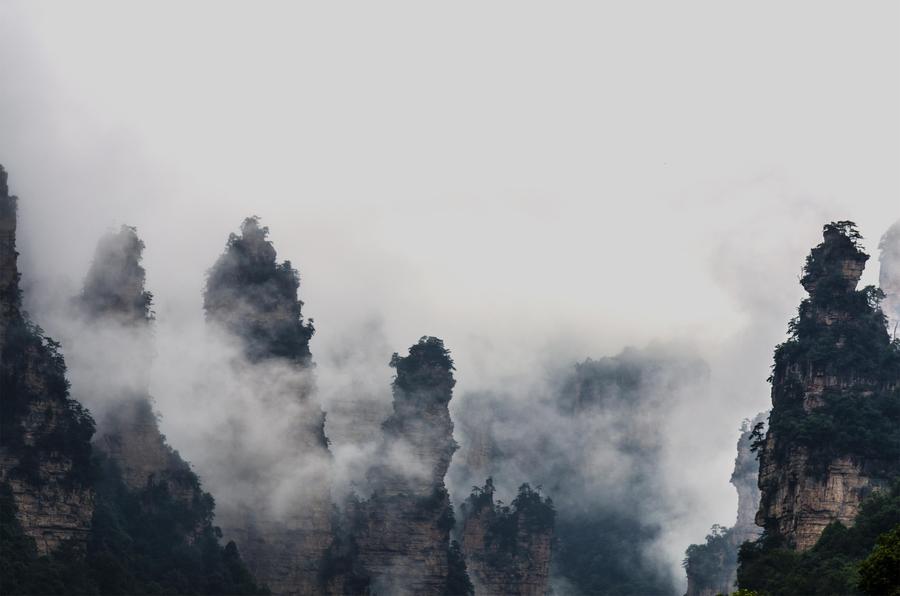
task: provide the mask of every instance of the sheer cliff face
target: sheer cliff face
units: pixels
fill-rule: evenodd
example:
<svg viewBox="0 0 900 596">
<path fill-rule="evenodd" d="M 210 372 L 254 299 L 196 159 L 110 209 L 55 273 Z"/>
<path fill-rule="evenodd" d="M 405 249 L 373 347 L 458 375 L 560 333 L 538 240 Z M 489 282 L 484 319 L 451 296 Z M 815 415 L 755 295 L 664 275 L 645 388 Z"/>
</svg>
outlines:
<svg viewBox="0 0 900 596">
<path fill-rule="evenodd" d="M 368 579 L 370 589 L 377 594 L 443 594 L 447 585 L 449 570 L 449 533 L 455 523 L 444 478 L 456 446 L 448 407 L 454 384 L 453 363 L 441 340 L 424 336 L 403 358 L 395 354 L 391 362 L 397 373 L 393 386 L 393 413 L 383 425 L 384 438 L 379 458 L 382 463 L 371 471 L 369 480 L 374 490 L 370 498 L 359 504 L 353 516 L 357 563 Z"/>
<path fill-rule="evenodd" d="M 555 512 L 549 499 L 544 500 L 526 485 L 520 488 L 519 495 L 508 508 L 494 502 L 493 482 L 489 479 L 484 487 L 476 490 L 463 506 L 462 550 L 465 555 L 467 568 L 477 596 L 500 594 L 512 596 L 542 596 L 548 592 Z"/>
<path fill-rule="evenodd" d="M 299 276 L 289 262 L 278 263 L 273 245 L 267 238 L 268 230 L 251 217 L 243 222 L 240 235 L 230 235 L 225 251 L 209 272 L 204 299 L 207 321 L 238 345 L 244 357 L 232 363 L 241 386 L 258 417 L 277 422 L 284 434 L 261 439 L 257 433 L 248 432 L 248 425 L 260 422 L 244 420 L 239 412 L 232 413 L 217 435 L 217 450 L 220 454 L 215 487 L 219 489 L 219 520 L 226 538 L 235 540 L 251 571 L 276 594 L 312 594 L 320 592 L 319 573 L 323 557 L 332 542 L 330 456 L 324 431 L 324 413 L 311 400 L 313 389 L 309 340 L 313 333 L 312 323 L 304 323 L 298 298 Z"/>
<path fill-rule="evenodd" d="M 738 507 L 736 523 L 733 527 L 726 529 L 715 525 L 705 544 L 693 545 L 688 549 L 685 564 L 688 582 L 686 596 L 712 596 L 733 591 L 737 578 L 738 550 L 745 541 L 757 539 L 763 531 L 755 524 L 755 515 L 759 508 L 760 492 L 757 483 L 759 465 L 755 454 L 752 450 L 753 430 L 765 420 L 765 412 L 751 421 L 745 419 L 737 445 L 737 455 L 731 481 L 738 493 Z"/>
<path fill-rule="evenodd" d="M 94 491 L 89 487 L 90 439 L 93 433 L 93 422 L 85 410 L 68 397 L 68 385 L 64 375 L 65 365 L 55 343 L 46 337 L 21 313 L 15 250 L 16 198 L 9 195 L 6 172 L 0 167 L 0 306 L 0 482 L 9 484 L 16 510 L 16 516 L 25 534 L 34 539 L 39 553 L 46 554 L 67 540 L 83 546 L 89 533 L 94 506 Z"/>
<path fill-rule="evenodd" d="M 756 520 L 771 536 L 783 539 L 787 545 L 803 550 L 812 546 L 829 523 L 836 520 L 850 526 L 857 515 L 860 501 L 871 491 L 883 487 L 898 470 L 899 421 L 896 407 L 900 377 L 900 353 L 887 334 L 884 317 L 878 305 L 879 294 L 874 288 L 856 289 L 868 256 L 859 248 L 859 234 L 849 221 L 826 225 L 823 242 L 810 252 L 801 282 L 810 295 L 800 306 L 799 315 L 791 324 L 791 338 L 776 350 L 772 379 L 772 408 L 769 427 L 760 455 L 759 486 L 763 495 Z"/>
</svg>

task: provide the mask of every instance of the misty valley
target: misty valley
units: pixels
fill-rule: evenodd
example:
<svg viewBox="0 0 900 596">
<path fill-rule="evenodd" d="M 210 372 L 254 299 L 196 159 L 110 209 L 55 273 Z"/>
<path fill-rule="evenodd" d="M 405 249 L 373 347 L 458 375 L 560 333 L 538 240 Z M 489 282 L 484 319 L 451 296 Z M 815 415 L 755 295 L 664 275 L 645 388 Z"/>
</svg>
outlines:
<svg viewBox="0 0 900 596">
<path fill-rule="evenodd" d="M 313 338 L 333 332 L 304 307 L 299 268 L 277 252 L 268 228 L 289 224 L 248 217 L 222 239 L 204 280 L 201 308 L 168 325 L 169 309 L 157 311 L 151 280 L 168 272 L 145 271 L 141 230 L 124 224 L 98 238 L 89 269 L 75 273 L 82 287 L 70 295 L 39 293 L 17 251 L 17 226 L 23 216 L 6 171 L 0 166 L 0 594 L 191 594 L 515 596 L 668 595 L 686 595 L 900 594 L 900 221 L 879 242 L 879 285 L 859 286 L 870 258 L 852 221 L 823 222 L 821 240 L 797 266 L 805 295 L 795 313 L 783 312 L 786 340 L 771 347 L 771 409 L 748 419 L 735 415 L 732 483 L 738 502 L 731 519 L 708 519 L 705 542 L 689 544 L 678 520 L 707 515 L 690 496 L 686 461 L 708 461 L 687 447 L 684 416 L 702 415 L 698 394 L 728 402 L 714 364 L 684 345 L 661 342 L 573 360 L 547 358 L 545 369 L 518 383 L 456 386 L 468 373 L 456 368 L 454 347 L 424 328 L 404 346 L 388 346 L 367 336 L 347 337 L 341 358 L 317 355 Z M 53 243 L 50 237 L 33 237 L 29 243 Z"/>
</svg>

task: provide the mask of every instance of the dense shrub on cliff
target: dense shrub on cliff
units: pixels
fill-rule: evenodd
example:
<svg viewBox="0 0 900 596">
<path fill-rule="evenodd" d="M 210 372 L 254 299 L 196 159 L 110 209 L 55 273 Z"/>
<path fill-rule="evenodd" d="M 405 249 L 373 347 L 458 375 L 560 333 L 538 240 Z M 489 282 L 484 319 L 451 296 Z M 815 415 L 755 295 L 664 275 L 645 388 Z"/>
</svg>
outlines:
<svg viewBox="0 0 900 596">
<path fill-rule="evenodd" d="M 811 463 L 821 471 L 828 462 L 843 456 L 856 456 L 884 469 L 878 473 L 889 474 L 900 469 L 900 396 L 897 385 L 900 376 L 900 342 L 890 339 L 880 304 L 883 294 L 871 286 L 856 291 L 854 276 L 848 274 L 847 267 L 857 267 L 859 271 L 868 259 L 859 244 L 861 237 L 852 222 L 836 222 L 825 226 L 823 243 L 814 248 L 807 260 L 801 282 L 811 294 L 800 304 L 798 316 L 789 324 L 790 338 L 776 348 L 771 380 L 778 389 L 773 395 L 770 429 L 777 439 L 773 453 L 776 462 L 783 462 L 791 450 L 801 446 L 808 449 Z M 805 375 L 813 372 L 842 380 L 839 385 L 825 390 L 818 405 L 810 412 L 804 407 Z"/>
<path fill-rule="evenodd" d="M 57 343 L 45 337 L 41 329 L 18 316 L 7 326 L 0 377 L 0 435 L 4 452 L 19 462 L 8 474 L 23 478 L 35 491 L 42 481 L 41 468 L 61 457 L 72 463 L 65 482 L 95 491 L 91 532 L 85 549 L 65 544 L 48 556 L 39 556 L 34 541 L 24 533 L 16 517 L 16 505 L 7 482 L 0 485 L 0 594 L 262 594 L 245 568 L 233 544 L 222 548 L 212 524 L 213 498 L 199 490 L 198 478 L 188 469 L 174 471 L 179 477 L 162 479 L 141 491 L 130 491 L 122 482 L 118 469 L 90 447 L 95 424 L 89 413 L 76 401 L 69 398 L 65 364 Z M 32 443 L 25 439 L 25 423 L 36 402 L 43 417 L 34 434 L 39 438 Z M 190 501 L 169 493 L 169 486 L 194 487 Z"/>
<path fill-rule="evenodd" d="M 448 551 L 448 573 L 447 582 L 445 590 L 445 596 L 470 596 L 474 594 L 474 587 L 468 574 L 465 559 L 458 542 L 454 540 L 450 544 Z"/>
<path fill-rule="evenodd" d="M 440 400 L 449 401 L 451 395 L 449 391 L 455 384 L 450 371 L 454 370 L 454 364 L 449 352 L 440 338 L 426 336 L 421 338 L 416 344 L 410 347 L 408 355 L 402 357 L 394 353 L 389 365 L 397 371 L 394 383 L 395 395 L 397 390 L 407 397 L 422 392 L 429 392 L 429 397 Z M 448 391 L 430 392 L 435 386 Z"/>
<path fill-rule="evenodd" d="M 898 556 L 895 536 L 900 528 L 900 482 L 896 482 L 891 491 L 874 493 L 864 502 L 853 526 L 848 528 L 836 521 L 828 526 L 814 547 L 802 553 L 787 548 L 774 537 L 765 536 L 756 543 L 746 542 L 740 549 L 738 579 L 741 588 L 772 596 L 805 595 L 849 595 L 864 594 L 879 595 L 896 593 L 900 584 L 890 586 L 894 591 L 884 589 L 893 578 L 898 580 L 898 568 L 891 568 Z"/>
<path fill-rule="evenodd" d="M 18 314 L 9 323 L 1 345 L 2 355 L 0 373 L 0 446 L 19 462 L 11 473 L 25 478 L 35 486 L 41 482 L 38 472 L 40 462 L 47 461 L 56 454 L 64 454 L 72 463 L 67 479 L 70 484 L 85 486 L 91 483 L 90 440 L 94 433 L 94 422 L 90 414 L 76 401 L 69 397 L 69 384 L 65 376 L 65 363 L 59 351 L 60 345 L 46 336 L 40 328 Z M 34 403 L 41 403 L 43 418 L 35 430 L 38 440 L 31 443 L 25 440 L 25 424 Z"/>
<path fill-rule="evenodd" d="M 308 342 L 314 333 L 313 322 L 304 323 L 301 311 L 303 302 L 297 299 L 301 276 L 288 260 L 277 264 L 275 250 L 268 238 L 268 228 L 260 225 L 257 217 L 244 219 L 240 235 L 230 234 L 225 250 L 209 272 L 204 297 L 204 307 L 209 319 L 218 323 L 243 340 L 246 354 L 252 360 L 271 358 L 282 358 L 306 364 L 312 360 Z"/>
<path fill-rule="evenodd" d="M 704 544 L 693 544 L 688 547 L 683 564 L 690 580 L 701 586 L 728 586 L 733 571 L 737 562 L 737 553 L 731 539 L 734 529 L 715 524 L 711 529 Z"/>
<path fill-rule="evenodd" d="M 551 497 L 542 497 L 540 488 L 532 489 L 527 482 L 521 485 L 516 496 L 508 506 L 501 501 L 494 503 L 493 498 L 494 488 L 492 479 L 488 478 L 484 487 L 474 487 L 471 494 L 462 506 L 463 515 L 478 513 L 488 507 L 492 509 L 487 517 L 489 521 L 485 533 L 485 554 L 491 564 L 502 566 L 509 559 L 517 555 L 521 537 L 547 532 L 552 533 L 556 517 L 556 511 Z"/>
<path fill-rule="evenodd" d="M 213 503 L 208 494 L 198 502 L 186 503 L 171 495 L 163 483 L 138 492 L 129 491 L 108 461 L 96 461 L 102 472 L 97 487 L 96 505 L 90 537 L 85 552 L 65 544 L 48 556 L 38 557 L 33 539 L 24 535 L 15 516 L 15 505 L 7 484 L 0 485 L 0 594 L 265 594 L 269 592 L 258 587 L 242 562 L 234 544 L 220 546 L 218 533 L 210 524 Z"/>
</svg>

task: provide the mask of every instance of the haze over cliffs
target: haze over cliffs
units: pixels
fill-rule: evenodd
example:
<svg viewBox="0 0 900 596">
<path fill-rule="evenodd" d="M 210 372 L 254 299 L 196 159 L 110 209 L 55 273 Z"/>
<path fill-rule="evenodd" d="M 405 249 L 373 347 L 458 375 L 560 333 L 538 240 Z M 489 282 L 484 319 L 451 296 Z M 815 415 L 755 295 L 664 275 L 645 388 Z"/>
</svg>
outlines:
<svg viewBox="0 0 900 596">
<path fill-rule="evenodd" d="M 669 476 L 690 454 L 679 450 L 680 413 L 710 389 L 710 364 L 680 346 L 658 345 L 582 362 L 547 366 L 542 382 L 458 393 L 456 364 L 443 340 L 428 335 L 376 367 L 395 371 L 387 404 L 346 382 L 343 406 L 327 412 L 312 346 L 313 326 L 299 297 L 300 275 L 289 261 L 280 262 L 268 230 L 257 217 L 246 219 L 209 270 L 197 327 L 184 326 L 179 347 L 160 342 L 143 260 L 144 245 L 135 228 L 123 226 L 101 237 L 79 294 L 61 298 L 53 324 L 60 332 L 61 346 L 49 340 L 22 314 L 15 249 L 15 202 L 4 187 L 2 273 L 4 350 L 0 362 L 3 374 L 2 512 L 5 565 L 18 570 L 9 584 L 21 592 L 123 593 L 428 594 L 672 594 L 679 587 L 662 553 L 673 538 L 671 524 L 693 506 Z M 852 223 L 826 225 L 824 239 L 807 261 L 803 283 L 809 292 L 787 342 L 778 347 L 772 381 L 773 410 L 766 435 L 756 419 L 743 425 L 731 479 L 739 495 L 736 526 L 714 528 L 706 543 L 688 550 L 688 594 L 707 595 L 732 588 L 735 580 L 752 587 L 774 556 L 800 570 L 841 530 L 871 551 L 892 514 L 891 480 L 896 477 L 896 398 L 900 357 L 886 327 L 878 289 L 856 289 L 867 258 Z M 186 462 L 159 430 L 170 421 L 191 462 Z M 760 520 L 767 533 L 750 523 L 758 503 L 756 451 L 762 459 Z M 873 577 L 860 562 L 854 590 Z M 355 370 L 376 376 L 368 362 L 356 362 Z M 334 449 L 327 434 L 333 427 L 343 448 Z M 882 263 L 890 263 L 890 244 L 882 243 Z"/>
<path fill-rule="evenodd" d="M 212 593 L 255 594 L 261 592 L 243 565 L 234 544 L 220 546 L 218 530 L 212 525 L 214 501 L 201 490 L 198 478 L 160 436 L 146 386 L 119 383 L 122 378 L 145 379 L 140 370 L 131 375 L 116 369 L 115 343 L 92 343 L 100 352 L 88 356 L 97 365 L 96 387 L 105 390 L 96 403 L 104 407 L 97 439 L 91 444 L 96 424 L 88 411 L 71 396 L 60 345 L 46 337 L 22 312 L 15 252 L 16 198 L 9 195 L 6 172 L 0 167 L 0 228 L 4 233 L 0 254 L 2 265 L 0 387 L 3 426 L 0 435 L 0 559 L 0 592 L 14 594 L 121 593 Z M 97 331 L 130 344 L 132 330 L 143 336 L 149 323 L 150 294 L 145 292 L 140 264 L 142 244 L 130 227 L 102 239 L 81 296 L 72 306 Z"/>
</svg>

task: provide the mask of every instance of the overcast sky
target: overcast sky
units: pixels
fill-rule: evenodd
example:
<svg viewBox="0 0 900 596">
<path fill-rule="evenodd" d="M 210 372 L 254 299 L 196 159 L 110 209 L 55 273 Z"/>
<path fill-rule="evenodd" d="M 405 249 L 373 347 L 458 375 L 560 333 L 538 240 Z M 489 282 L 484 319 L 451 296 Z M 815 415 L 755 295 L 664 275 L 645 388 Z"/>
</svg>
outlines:
<svg viewBox="0 0 900 596">
<path fill-rule="evenodd" d="M 667 2 L 241 3 L 5 2 L 0 5 L 0 156 L 20 201 L 21 249 L 26 289 L 78 288 L 100 233 L 123 222 L 136 226 L 147 244 L 145 262 L 160 321 L 199 316 L 204 273 L 245 216 L 256 213 L 270 227 L 276 249 L 302 271 L 304 313 L 316 320 L 313 355 L 335 352 L 361 329 L 381 329 L 389 349 L 402 350 L 424 333 L 442 336 L 458 361 L 459 390 L 496 382 L 547 358 L 558 361 L 617 353 L 624 346 L 671 339 L 696 345 L 714 362 L 728 345 L 724 376 L 741 385 L 720 445 L 727 468 L 740 419 L 768 406 L 765 378 L 772 351 L 803 294 L 796 281 L 804 257 L 829 219 L 855 219 L 874 254 L 878 238 L 900 214 L 900 4 L 893 2 Z M 716 485 L 729 491 L 725 468 Z"/>
</svg>

